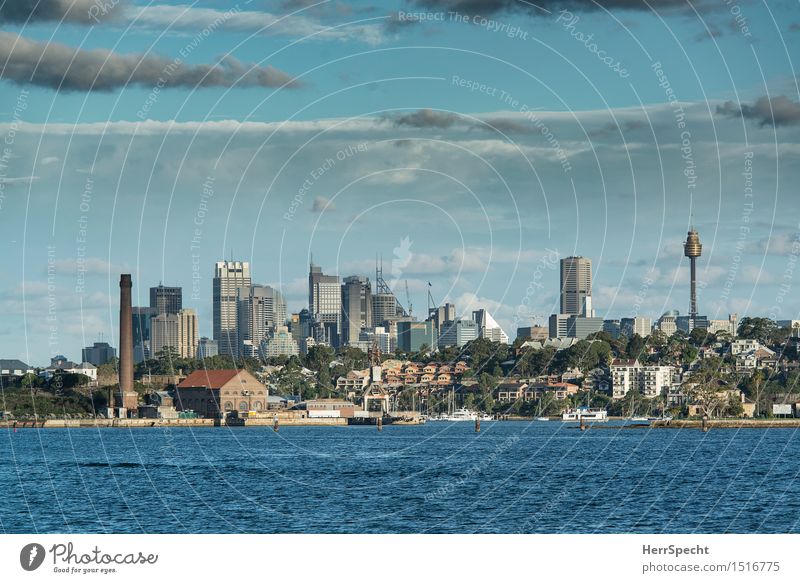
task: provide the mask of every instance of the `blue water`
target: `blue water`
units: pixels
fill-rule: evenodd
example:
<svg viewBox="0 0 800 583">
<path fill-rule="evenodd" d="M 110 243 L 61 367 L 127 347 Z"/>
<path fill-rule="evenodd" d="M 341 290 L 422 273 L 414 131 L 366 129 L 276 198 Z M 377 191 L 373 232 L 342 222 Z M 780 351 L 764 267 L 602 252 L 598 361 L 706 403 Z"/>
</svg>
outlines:
<svg viewBox="0 0 800 583">
<path fill-rule="evenodd" d="M 470 423 L 435 423 L 414 427 L 346 427 L 340 428 L 284 427 L 276 434 L 270 428 L 92 429 L 3 431 L 0 435 L 0 530 L 5 532 L 112 533 L 289 533 L 439 532 L 459 533 L 800 532 L 800 435 L 795 429 L 697 430 L 600 429 L 581 432 L 562 423 L 486 422 L 478 435 Z"/>
</svg>

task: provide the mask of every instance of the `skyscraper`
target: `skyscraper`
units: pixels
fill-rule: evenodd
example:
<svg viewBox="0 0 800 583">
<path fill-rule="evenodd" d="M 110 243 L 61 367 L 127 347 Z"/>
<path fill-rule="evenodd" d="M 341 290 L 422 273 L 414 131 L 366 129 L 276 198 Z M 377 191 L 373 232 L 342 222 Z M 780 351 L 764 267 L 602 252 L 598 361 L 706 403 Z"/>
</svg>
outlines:
<svg viewBox="0 0 800 583">
<path fill-rule="evenodd" d="M 441 335 L 444 322 L 456 320 L 456 308 L 455 304 L 449 303 L 445 303 L 444 305 L 429 309 L 429 315 L 427 320 L 433 322 L 437 332 L 437 336 Z"/>
<path fill-rule="evenodd" d="M 213 337 L 218 342 L 219 352 L 222 355 L 238 356 L 238 345 L 239 341 L 238 328 L 238 290 L 242 287 L 247 287 L 251 285 L 250 267 L 248 262 L 228 261 L 216 262 L 213 281 Z"/>
<path fill-rule="evenodd" d="M 148 307 L 132 307 L 132 321 L 134 362 L 138 363 L 144 360 L 152 358 L 152 352 L 150 348 L 151 334 L 151 321 L 152 317 L 157 315 L 156 309 Z"/>
<path fill-rule="evenodd" d="M 371 285 L 369 279 L 363 276 L 351 276 L 344 279 L 341 290 L 342 304 L 342 344 L 346 345 L 358 342 L 360 330 L 373 327 L 373 310 Z"/>
<path fill-rule="evenodd" d="M 393 322 L 408 316 L 404 308 L 398 301 L 391 288 L 383 278 L 382 271 L 382 263 L 376 262 L 376 269 L 375 288 L 372 294 L 372 319 L 375 326 L 382 326 L 388 322 Z"/>
<path fill-rule="evenodd" d="M 285 325 L 287 317 L 287 310 L 285 301 L 279 291 L 267 285 L 253 285 L 245 287 L 239 287 L 238 316 L 239 350 L 247 347 L 241 354 L 245 356 L 255 357 L 259 351 L 262 343 L 267 339 L 277 326 Z"/>
<path fill-rule="evenodd" d="M 338 276 L 324 275 L 320 267 L 311 263 L 309 273 L 309 309 L 316 325 L 321 328 L 322 338 L 336 348 L 339 344 L 339 335 L 341 327 L 341 287 Z"/>
<path fill-rule="evenodd" d="M 182 308 L 182 287 L 169 287 L 159 284 L 159 286 L 150 288 L 150 308 L 155 309 L 157 314 L 177 314 Z"/>
<path fill-rule="evenodd" d="M 178 312 L 177 316 L 179 320 L 178 337 L 178 353 L 183 358 L 196 358 L 199 339 L 198 320 L 196 312 L 192 309 L 184 308 Z"/>
<path fill-rule="evenodd" d="M 563 314 L 590 317 L 594 316 L 591 299 L 592 291 L 592 263 L 590 259 L 578 256 L 573 256 L 561 259 L 561 286 L 560 313 Z"/>
</svg>

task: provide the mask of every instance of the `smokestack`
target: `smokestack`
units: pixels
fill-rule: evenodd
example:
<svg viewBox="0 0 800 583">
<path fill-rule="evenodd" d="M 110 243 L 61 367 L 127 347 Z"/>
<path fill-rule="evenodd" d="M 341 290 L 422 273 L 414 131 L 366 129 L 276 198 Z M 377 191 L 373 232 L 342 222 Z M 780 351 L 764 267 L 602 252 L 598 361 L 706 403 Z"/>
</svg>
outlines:
<svg viewBox="0 0 800 583">
<path fill-rule="evenodd" d="M 132 303 L 131 298 L 132 282 L 130 274 L 121 274 L 120 279 L 120 334 L 119 345 L 120 349 L 119 364 L 119 383 L 118 406 L 125 406 L 125 397 L 134 391 L 133 386 L 133 345 L 132 322 Z"/>
</svg>

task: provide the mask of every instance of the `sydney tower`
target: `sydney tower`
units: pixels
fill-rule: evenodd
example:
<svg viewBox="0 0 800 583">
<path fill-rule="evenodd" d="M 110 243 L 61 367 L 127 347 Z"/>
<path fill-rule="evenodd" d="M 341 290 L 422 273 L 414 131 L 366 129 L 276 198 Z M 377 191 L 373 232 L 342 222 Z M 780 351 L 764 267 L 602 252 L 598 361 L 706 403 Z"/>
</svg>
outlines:
<svg viewBox="0 0 800 583">
<path fill-rule="evenodd" d="M 696 259 L 701 256 L 702 246 L 700 242 L 699 235 L 695 229 L 691 227 L 688 233 L 687 238 L 684 244 L 684 255 L 690 259 L 691 280 L 690 285 L 690 297 L 691 301 L 690 312 L 690 318 L 694 321 L 697 317 L 696 277 Z"/>
</svg>

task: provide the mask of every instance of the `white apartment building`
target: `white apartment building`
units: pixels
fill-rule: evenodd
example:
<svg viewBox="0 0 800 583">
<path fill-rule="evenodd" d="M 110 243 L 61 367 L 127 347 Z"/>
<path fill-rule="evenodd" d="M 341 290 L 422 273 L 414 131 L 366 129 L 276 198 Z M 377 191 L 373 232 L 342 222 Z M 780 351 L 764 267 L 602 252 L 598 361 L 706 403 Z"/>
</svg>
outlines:
<svg viewBox="0 0 800 583">
<path fill-rule="evenodd" d="M 637 390 L 648 398 L 656 397 L 664 394 L 671 386 L 674 370 L 672 366 L 641 364 L 635 359 L 627 360 L 615 359 L 611 364 L 612 384 L 612 398 L 621 400 L 630 390 Z"/>
</svg>

